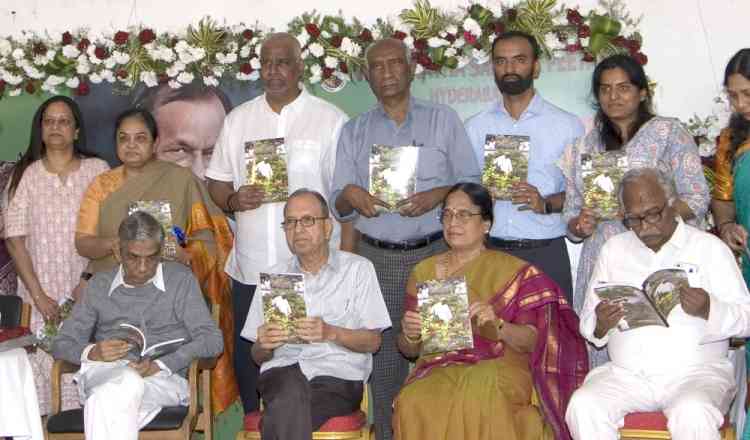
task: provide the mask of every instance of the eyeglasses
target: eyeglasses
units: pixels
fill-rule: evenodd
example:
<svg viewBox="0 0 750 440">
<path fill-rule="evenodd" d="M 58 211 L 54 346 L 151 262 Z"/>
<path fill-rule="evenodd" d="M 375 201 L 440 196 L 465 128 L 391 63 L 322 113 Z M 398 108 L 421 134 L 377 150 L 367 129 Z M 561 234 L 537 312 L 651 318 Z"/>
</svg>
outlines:
<svg viewBox="0 0 750 440">
<path fill-rule="evenodd" d="M 313 226 L 319 220 L 325 220 L 330 217 L 322 217 L 304 216 L 301 218 L 286 218 L 284 222 L 281 223 L 282 228 L 286 230 L 294 230 L 299 223 L 304 227 L 308 228 Z"/>
<path fill-rule="evenodd" d="M 471 217 L 476 216 L 481 216 L 481 213 L 475 213 L 469 210 L 465 209 L 454 210 L 452 209 L 442 209 L 439 214 L 439 219 L 441 223 L 446 224 L 450 224 L 455 218 L 459 224 L 464 224 L 468 222 Z"/>
<path fill-rule="evenodd" d="M 668 203 L 665 203 L 661 208 L 657 208 L 653 209 L 641 216 L 626 216 L 622 221 L 625 227 L 629 229 L 640 228 L 644 222 L 652 225 L 656 224 L 662 220 L 663 213 Z"/>
<path fill-rule="evenodd" d="M 52 127 L 58 124 L 60 127 L 67 128 L 71 127 L 73 124 L 73 120 L 66 118 L 56 118 L 46 117 L 42 119 L 42 125 L 46 127 Z"/>
</svg>

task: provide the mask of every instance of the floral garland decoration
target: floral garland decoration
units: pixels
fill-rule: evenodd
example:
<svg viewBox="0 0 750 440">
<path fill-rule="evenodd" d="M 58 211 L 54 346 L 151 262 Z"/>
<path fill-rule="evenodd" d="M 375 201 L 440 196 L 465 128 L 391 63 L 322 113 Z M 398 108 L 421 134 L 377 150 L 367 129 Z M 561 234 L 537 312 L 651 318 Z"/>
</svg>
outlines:
<svg viewBox="0 0 750 440">
<path fill-rule="evenodd" d="M 442 11 L 430 5 L 429 0 L 415 0 L 413 8 L 404 10 L 393 20 L 379 19 L 369 27 L 357 19 L 347 20 L 342 14 L 322 16 L 314 11 L 295 18 L 288 24 L 288 31 L 296 37 L 303 49 L 304 79 L 309 84 L 320 83 L 338 90 L 365 64 L 364 54 L 367 47 L 377 39 L 390 36 L 403 40 L 417 65 L 417 72 L 459 69 L 473 61 L 479 64 L 489 61 L 492 41 L 507 29 L 525 31 L 536 38 L 545 56 L 553 57 L 563 51 L 583 53 L 583 60 L 591 62 L 614 53 L 629 53 L 643 65 L 649 60 L 641 51 L 642 38 L 636 30 L 641 18 L 633 19 L 626 11 L 622 0 L 599 0 L 599 9 L 583 14 L 578 10 L 556 5 L 558 0 L 523 0 L 513 7 L 475 3 L 452 12 Z M 141 83 L 151 88 L 165 82 L 175 89 L 199 79 L 208 86 L 217 86 L 222 80 L 257 81 L 260 75 L 260 49 L 265 32 L 260 26 L 220 25 L 205 17 L 195 26 L 189 26 L 184 33 L 158 33 L 149 27 L 137 26 L 107 34 L 82 29 L 56 34 L 25 31 L 9 38 L 0 38 L 0 95 L 17 96 L 24 92 L 31 94 L 42 92 L 57 93 L 66 88 L 76 95 L 88 95 L 91 86 L 105 81 L 114 85 L 114 90 L 126 92 Z"/>
</svg>

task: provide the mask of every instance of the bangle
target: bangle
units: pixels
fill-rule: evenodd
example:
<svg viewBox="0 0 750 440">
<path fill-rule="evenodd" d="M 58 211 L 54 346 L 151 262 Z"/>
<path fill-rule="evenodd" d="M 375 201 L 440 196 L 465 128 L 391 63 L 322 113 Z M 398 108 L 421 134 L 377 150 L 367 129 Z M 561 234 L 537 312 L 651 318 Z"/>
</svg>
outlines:
<svg viewBox="0 0 750 440">
<path fill-rule="evenodd" d="M 735 221 L 733 220 L 728 220 L 723 222 L 718 225 L 717 224 L 717 229 L 719 230 L 724 226 L 728 224 L 735 223 Z"/>
<path fill-rule="evenodd" d="M 402 333 L 403 336 L 406 341 L 410 344 L 417 344 L 421 342 L 421 335 L 418 337 L 417 338 L 413 338 L 409 337 L 406 333 Z"/>
<path fill-rule="evenodd" d="M 504 326 L 506 322 L 503 318 L 497 318 L 497 326 L 498 330 L 501 330 Z"/>
<path fill-rule="evenodd" d="M 543 201 L 542 208 L 542 214 L 546 214 L 545 215 L 549 214 L 547 202 L 547 200 L 546 198 L 542 198 L 542 203 Z"/>
</svg>

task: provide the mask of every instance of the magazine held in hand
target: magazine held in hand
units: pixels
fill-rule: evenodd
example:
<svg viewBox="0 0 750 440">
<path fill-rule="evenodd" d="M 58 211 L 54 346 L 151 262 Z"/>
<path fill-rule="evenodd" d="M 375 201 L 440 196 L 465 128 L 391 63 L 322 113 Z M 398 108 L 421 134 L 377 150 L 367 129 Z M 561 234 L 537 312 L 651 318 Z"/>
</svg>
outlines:
<svg viewBox="0 0 750 440">
<path fill-rule="evenodd" d="M 442 280 L 430 280 L 417 285 L 418 308 L 422 324 L 422 345 L 421 350 L 422 354 L 438 353 L 474 348 L 471 322 L 468 311 L 468 292 L 465 277 Z"/>
<path fill-rule="evenodd" d="M 245 146 L 246 182 L 249 185 L 260 185 L 266 193 L 262 203 L 285 202 L 288 198 L 288 176 L 284 138 L 272 138 L 246 142 Z"/>
<path fill-rule="evenodd" d="M 165 235 L 165 241 L 162 247 L 162 257 L 169 260 L 174 260 L 177 253 L 178 238 L 175 235 L 175 229 L 179 229 L 174 224 L 172 218 L 172 209 L 169 200 L 138 200 L 130 203 L 128 207 L 128 216 L 137 211 L 146 212 L 156 219 L 163 228 Z"/>
<path fill-rule="evenodd" d="M 398 203 L 410 197 L 416 193 L 416 186 L 417 166 L 420 147 L 412 146 L 403 146 L 397 147 L 374 144 L 369 159 L 369 190 L 370 194 L 388 204 L 387 208 L 377 206 L 378 210 L 397 212 L 399 208 Z"/>
<path fill-rule="evenodd" d="M 530 140 L 529 136 L 509 135 L 498 135 L 488 134 L 485 139 L 484 152 L 484 165 L 481 182 L 490 192 L 495 200 L 511 201 L 511 196 L 510 190 L 513 185 L 527 180 Z"/>
<path fill-rule="evenodd" d="M 263 313 L 265 323 L 273 323 L 277 324 L 289 332 L 290 336 L 288 343 L 302 344 L 307 342 L 298 337 L 296 333 L 297 322 L 306 317 L 306 307 L 304 299 L 305 283 L 303 274 L 291 273 L 260 273 L 260 281 L 258 288 L 263 300 Z"/>
<path fill-rule="evenodd" d="M 628 159 L 626 153 L 622 151 L 611 151 L 601 153 L 581 155 L 581 164 L 583 183 L 583 192 L 584 206 L 592 209 L 596 218 L 603 220 L 610 220 L 617 217 L 619 209 L 619 203 L 617 195 L 617 191 L 621 180 L 628 168 Z"/>
<path fill-rule="evenodd" d="M 177 338 L 157 343 L 149 346 L 144 332 L 138 327 L 129 323 L 123 322 L 118 325 L 123 331 L 123 336 L 118 338 L 131 344 L 133 348 L 131 351 L 135 354 L 139 361 L 146 357 L 153 360 L 176 351 L 182 344 L 186 338 Z"/>
<path fill-rule="evenodd" d="M 668 327 L 667 319 L 669 314 L 676 305 L 680 304 L 680 289 L 689 287 L 688 275 L 685 270 L 678 268 L 669 268 L 654 272 L 644 281 L 642 286 L 634 286 L 619 284 L 603 284 L 594 288 L 594 291 L 599 298 L 614 304 L 621 304 L 624 309 L 624 317 L 618 324 L 618 328 L 623 331 L 650 325 L 664 326 Z"/>
</svg>

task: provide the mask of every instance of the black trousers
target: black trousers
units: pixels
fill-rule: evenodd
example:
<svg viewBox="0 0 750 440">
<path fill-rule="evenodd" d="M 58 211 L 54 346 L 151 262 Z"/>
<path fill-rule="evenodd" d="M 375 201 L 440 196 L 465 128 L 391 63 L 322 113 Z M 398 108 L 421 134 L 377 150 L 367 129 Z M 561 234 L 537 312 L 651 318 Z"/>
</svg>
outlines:
<svg viewBox="0 0 750 440">
<path fill-rule="evenodd" d="M 259 399 L 257 389 L 257 385 L 259 373 L 259 366 L 252 360 L 251 350 L 253 344 L 240 336 L 246 320 L 256 287 L 255 285 L 247 285 L 232 279 L 232 286 L 233 316 L 235 325 L 234 338 L 234 368 L 244 412 L 249 413 L 259 410 Z"/>
<path fill-rule="evenodd" d="M 489 243 L 490 248 L 502 251 L 527 261 L 541 270 L 553 280 L 561 289 L 565 297 L 572 306 L 572 277 L 569 256 L 565 237 L 560 237 L 552 240 L 548 245 L 534 248 L 515 249 L 511 248 L 503 248 L 494 246 L 491 239 Z"/>
<path fill-rule="evenodd" d="M 363 383 L 359 381 L 350 381 L 328 376 L 319 376 L 308 381 L 296 363 L 289 366 L 272 368 L 259 376 L 259 390 L 264 403 L 264 410 L 261 429 L 262 440 L 311 440 L 313 432 L 317 430 L 329 419 L 333 417 L 349 415 L 358 409 L 363 395 Z"/>
</svg>

